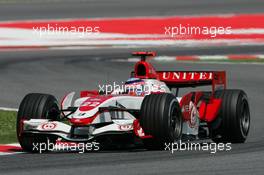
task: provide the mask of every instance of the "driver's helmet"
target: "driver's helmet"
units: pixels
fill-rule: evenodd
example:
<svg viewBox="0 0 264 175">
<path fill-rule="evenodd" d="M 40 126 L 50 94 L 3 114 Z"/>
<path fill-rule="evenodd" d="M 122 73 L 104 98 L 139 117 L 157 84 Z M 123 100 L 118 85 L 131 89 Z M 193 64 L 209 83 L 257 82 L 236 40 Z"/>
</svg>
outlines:
<svg viewBox="0 0 264 175">
<path fill-rule="evenodd" d="M 139 96 L 144 95 L 144 91 L 145 81 L 139 78 L 132 78 L 128 79 L 125 83 L 125 92 L 126 94 Z"/>
</svg>

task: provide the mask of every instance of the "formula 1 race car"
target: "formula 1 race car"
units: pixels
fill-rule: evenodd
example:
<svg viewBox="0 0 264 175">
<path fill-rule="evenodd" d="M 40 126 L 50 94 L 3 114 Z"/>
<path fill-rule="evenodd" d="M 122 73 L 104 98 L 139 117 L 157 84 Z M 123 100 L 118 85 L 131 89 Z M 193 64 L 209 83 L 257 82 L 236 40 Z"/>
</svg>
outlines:
<svg viewBox="0 0 264 175">
<path fill-rule="evenodd" d="M 17 137 L 24 151 L 32 152 L 34 143 L 56 142 L 58 138 L 66 142 L 85 143 L 97 142 L 101 145 L 121 144 L 125 143 L 134 144 L 140 143 L 148 149 L 164 149 L 164 143 L 174 143 L 180 140 L 192 140 L 211 139 L 215 142 L 232 143 L 242 143 L 246 141 L 250 126 L 250 114 L 249 105 L 246 93 L 242 90 L 232 90 L 226 89 L 226 75 L 225 71 L 156 71 L 146 58 L 155 56 L 156 52 L 134 52 L 133 56 L 140 56 L 141 60 L 136 63 L 129 79 L 125 82 L 123 86 L 119 86 L 110 92 L 101 89 L 94 91 L 81 91 L 79 97 L 75 98 L 75 92 L 71 92 L 64 97 L 60 105 L 54 96 L 46 94 L 32 93 L 25 96 L 20 105 L 17 117 Z M 205 85 L 213 87 L 211 91 L 193 91 L 186 94 L 178 98 L 180 88 L 190 87 L 205 86 Z"/>
</svg>

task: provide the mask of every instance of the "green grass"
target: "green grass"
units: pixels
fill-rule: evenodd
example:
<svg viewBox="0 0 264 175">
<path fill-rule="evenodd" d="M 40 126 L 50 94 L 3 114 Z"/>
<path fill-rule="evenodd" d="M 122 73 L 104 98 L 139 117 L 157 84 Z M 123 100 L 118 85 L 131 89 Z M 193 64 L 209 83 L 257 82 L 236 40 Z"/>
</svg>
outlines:
<svg viewBox="0 0 264 175">
<path fill-rule="evenodd" d="M 0 111 L 0 144 L 13 143 L 17 142 L 16 133 L 16 118 L 17 112 L 5 111 Z"/>
</svg>

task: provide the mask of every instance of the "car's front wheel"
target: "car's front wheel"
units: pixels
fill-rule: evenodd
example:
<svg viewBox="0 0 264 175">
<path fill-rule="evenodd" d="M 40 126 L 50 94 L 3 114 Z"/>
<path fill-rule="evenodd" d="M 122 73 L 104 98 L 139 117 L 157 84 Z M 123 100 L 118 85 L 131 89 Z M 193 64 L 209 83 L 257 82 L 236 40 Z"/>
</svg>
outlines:
<svg viewBox="0 0 264 175">
<path fill-rule="evenodd" d="M 25 96 L 20 105 L 19 108 L 17 116 L 17 128 L 16 126 L 17 136 L 18 140 L 21 146 L 24 151 L 32 152 L 36 152 L 38 151 L 33 149 L 35 144 L 36 145 L 42 143 L 46 143 L 49 138 L 49 141 L 54 143 L 55 142 L 57 138 L 50 136 L 49 137 L 44 135 L 32 134 L 23 133 L 23 121 L 25 120 L 36 119 L 50 119 L 55 121 L 59 119 L 59 110 L 58 103 L 55 97 L 47 94 L 32 93 Z"/>
<path fill-rule="evenodd" d="M 165 149 L 165 143 L 173 143 L 177 141 L 181 138 L 182 132 L 182 122 L 183 124 L 181 110 L 178 102 L 175 96 L 171 94 L 167 93 L 161 94 L 152 94 L 145 97 L 142 103 L 140 114 L 140 124 L 145 133 L 154 137 L 150 139 L 144 139 L 143 141 L 147 149 Z"/>
</svg>

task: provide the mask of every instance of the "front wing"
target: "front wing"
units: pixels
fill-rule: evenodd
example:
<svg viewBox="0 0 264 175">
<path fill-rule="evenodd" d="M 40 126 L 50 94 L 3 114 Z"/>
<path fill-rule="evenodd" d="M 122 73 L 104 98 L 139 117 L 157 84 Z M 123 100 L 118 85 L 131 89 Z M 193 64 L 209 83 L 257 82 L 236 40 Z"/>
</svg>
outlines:
<svg viewBox="0 0 264 175">
<path fill-rule="evenodd" d="M 110 122 L 102 123 L 94 125 L 82 126 L 75 126 L 67 124 L 62 122 L 56 121 L 52 121 L 41 119 L 30 119 L 32 120 L 27 120 L 23 121 L 23 133 L 26 134 L 35 134 L 52 135 L 61 138 L 66 141 L 77 142 L 89 142 L 94 140 L 100 136 L 120 134 L 133 134 L 133 124 L 134 120 L 113 120 Z"/>
</svg>

